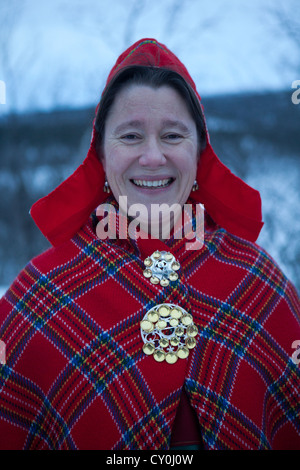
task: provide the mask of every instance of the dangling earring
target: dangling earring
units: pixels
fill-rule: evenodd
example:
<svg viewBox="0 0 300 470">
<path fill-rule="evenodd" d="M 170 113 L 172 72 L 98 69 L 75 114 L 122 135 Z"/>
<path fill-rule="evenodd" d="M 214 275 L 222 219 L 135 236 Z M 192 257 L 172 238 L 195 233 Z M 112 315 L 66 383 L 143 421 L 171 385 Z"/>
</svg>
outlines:
<svg viewBox="0 0 300 470">
<path fill-rule="evenodd" d="M 195 179 L 192 189 L 192 191 L 197 191 L 199 189 L 197 181 Z"/>
<path fill-rule="evenodd" d="M 107 193 L 110 193 L 111 189 L 110 191 L 110 187 L 107 181 L 108 180 L 105 180 L 104 187 L 103 186 L 103 191 Z"/>
</svg>

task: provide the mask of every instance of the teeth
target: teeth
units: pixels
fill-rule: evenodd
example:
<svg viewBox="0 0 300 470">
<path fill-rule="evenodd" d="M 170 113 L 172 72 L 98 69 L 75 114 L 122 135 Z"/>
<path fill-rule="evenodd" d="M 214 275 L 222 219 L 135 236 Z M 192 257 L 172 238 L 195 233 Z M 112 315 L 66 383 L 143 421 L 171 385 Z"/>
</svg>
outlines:
<svg viewBox="0 0 300 470">
<path fill-rule="evenodd" d="M 135 185 L 142 187 L 163 187 L 168 185 L 172 180 L 172 178 L 170 178 L 166 179 L 153 181 L 139 180 L 134 179 L 132 180 Z"/>
</svg>

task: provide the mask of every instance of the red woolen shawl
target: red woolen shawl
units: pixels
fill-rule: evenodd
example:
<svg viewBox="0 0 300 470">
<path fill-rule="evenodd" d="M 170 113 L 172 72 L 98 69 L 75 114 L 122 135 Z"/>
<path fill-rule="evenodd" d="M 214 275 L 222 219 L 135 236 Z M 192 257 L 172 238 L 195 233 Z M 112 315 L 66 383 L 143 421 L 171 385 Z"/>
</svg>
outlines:
<svg viewBox="0 0 300 470">
<path fill-rule="evenodd" d="M 185 239 L 175 240 L 100 240 L 88 215 L 108 196 L 103 191 L 104 173 L 95 150 L 96 135 L 95 130 L 87 157 L 75 173 L 50 194 L 36 203 L 32 209 L 32 216 L 54 247 L 32 260 L 22 271 L 0 302 L 0 338 L 6 345 L 6 364 L 0 366 L 0 449 L 168 449 L 183 390 L 197 417 L 205 449 L 300 449 L 299 367 L 291 360 L 292 342 L 300 338 L 299 299 L 294 288 L 269 256 L 254 243 L 262 224 L 259 194 L 236 177 L 219 161 L 209 143 L 201 158 L 197 176 L 199 191 L 193 193 L 193 198 L 203 203 L 208 213 L 205 225 L 205 244 L 201 250 L 186 250 Z M 143 353 L 139 323 L 149 308 L 163 302 L 175 303 L 190 312 L 199 330 L 197 344 L 187 360 L 180 360 L 174 365 L 159 363 Z M 179 72 L 195 87 L 185 68 L 168 49 L 150 38 L 138 42 L 120 56 L 108 79 L 121 67 L 133 63 L 167 66 Z M 151 284 L 142 274 L 144 258 L 157 250 L 171 251 L 181 264 L 179 282 L 165 287 Z"/>
<path fill-rule="evenodd" d="M 252 449 L 300 449 L 299 395 L 300 367 L 292 361 L 292 343 L 300 337 L 300 304 L 296 291 L 269 256 L 255 244 L 230 234 L 217 226 L 208 217 L 205 227 L 205 242 L 201 250 L 186 250 L 186 239 L 161 241 L 153 239 L 102 240 L 98 238 L 91 220 L 70 240 L 59 246 L 51 248 L 31 261 L 22 271 L 0 302 L 0 339 L 6 344 L 6 364 L 0 367 L 0 449 L 47 449 L 164 450 L 169 449 L 183 390 L 197 417 L 205 449 Z M 174 303 L 191 313 L 198 328 L 197 343 L 187 359 L 180 359 L 173 365 L 156 361 L 142 351 L 140 322 L 148 310 L 161 303 Z M 143 260 L 155 250 L 170 251 L 181 264 L 179 280 L 166 287 L 152 284 L 143 275 Z M 195 439 L 184 432 L 184 440 Z M 182 438 L 175 434 L 175 443 Z"/>
<path fill-rule="evenodd" d="M 107 195 L 103 192 L 104 178 L 104 171 L 97 155 L 96 146 L 97 134 L 94 127 L 90 148 L 86 158 L 73 174 L 52 192 L 35 203 L 31 209 L 31 215 L 38 227 L 53 246 L 57 246 L 69 239 L 83 226 L 92 211 L 103 202 Z M 256 241 L 262 226 L 261 200 L 259 193 L 233 174 L 218 158 L 212 148 L 207 131 L 208 144 L 201 156 L 197 174 L 197 179 L 199 190 L 193 193 L 193 199 L 203 204 L 210 215 L 216 223 L 230 232 L 247 240 Z M 168 48 L 154 39 L 146 39 L 138 41 L 121 54 L 109 75 L 107 82 L 123 67 L 136 64 L 170 68 L 179 73 L 191 86 L 200 100 L 196 87 L 186 68 Z"/>
</svg>

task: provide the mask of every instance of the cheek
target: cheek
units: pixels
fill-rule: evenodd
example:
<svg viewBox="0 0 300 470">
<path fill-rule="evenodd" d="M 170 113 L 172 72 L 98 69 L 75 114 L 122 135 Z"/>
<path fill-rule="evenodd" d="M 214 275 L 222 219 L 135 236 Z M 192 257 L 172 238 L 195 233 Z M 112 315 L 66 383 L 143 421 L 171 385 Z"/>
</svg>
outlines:
<svg viewBox="0 0 300 470">
<path fill-rule="evenodd" d="M 101 162 L 105 173 L 107 173 L 106 162 L 106 160 L 104 156 L 102 156 L 102 158 L 100 160 Z"/>
<path fill-rule="evenodd" d="M 188 178 L 194 178 L 197 171 L 198 161 L 199 161 L 198 157 L 198 153 L 196 152 L 195 147 L 192 145 L 187 147 L 185 152 L 178 155 L 177 162 L 177 166 L 180 170 L 182 174 Z"/>
<path fill-rule="evenodd" d="M 128 168 L 130 164 L 130 159 L 121 151 L 117 149 L 110 150 L 112 151 L 105 152 L 104 160 L 103 164 L 105 172 L 110 179 L 114 179 L 119 178 L 125 173 Z"/>
</svg>

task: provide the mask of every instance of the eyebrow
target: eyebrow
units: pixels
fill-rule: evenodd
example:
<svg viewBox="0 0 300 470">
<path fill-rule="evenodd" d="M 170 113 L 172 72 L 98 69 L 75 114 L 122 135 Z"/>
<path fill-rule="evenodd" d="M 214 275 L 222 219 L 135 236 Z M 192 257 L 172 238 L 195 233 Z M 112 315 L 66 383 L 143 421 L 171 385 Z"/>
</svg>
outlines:
<svg viewBox="0 0 300 470">
<path fill-rule="evenodd" d="M 141 128 L 142 126 L 142 121 L 136 120 L 130 120 L 132 121 L 127 121 L 121 124 L 115 128 L 114 133 L 117 134 L 127 129 L 132 127 L 137 128 Z"/>
<path fill-rule="evenodd" d="M 179 129 L 186 133 L 190 132 L 190 130 L 182 121 L 178 120 L 166 120 L 162 122 L 164 128 L 165 127 L 174 127 Z"/>
<path fill-rule="evenodd" d="M 129 128 L 142 128 L 143 126 L 143 121 L 137 120 L 130 120 L 132 121 L 127 121 L 121 124 L 115 128 L 114 133 L 117 134 Z M 178 120 L 163 120 L 162 123 L 163 128 L 167 127 L 171 127 L 180 129 L 181 131 L 185 133 L 189 133 L 191 131 L 190 130 L 182 121 Z"/>
</svg>

